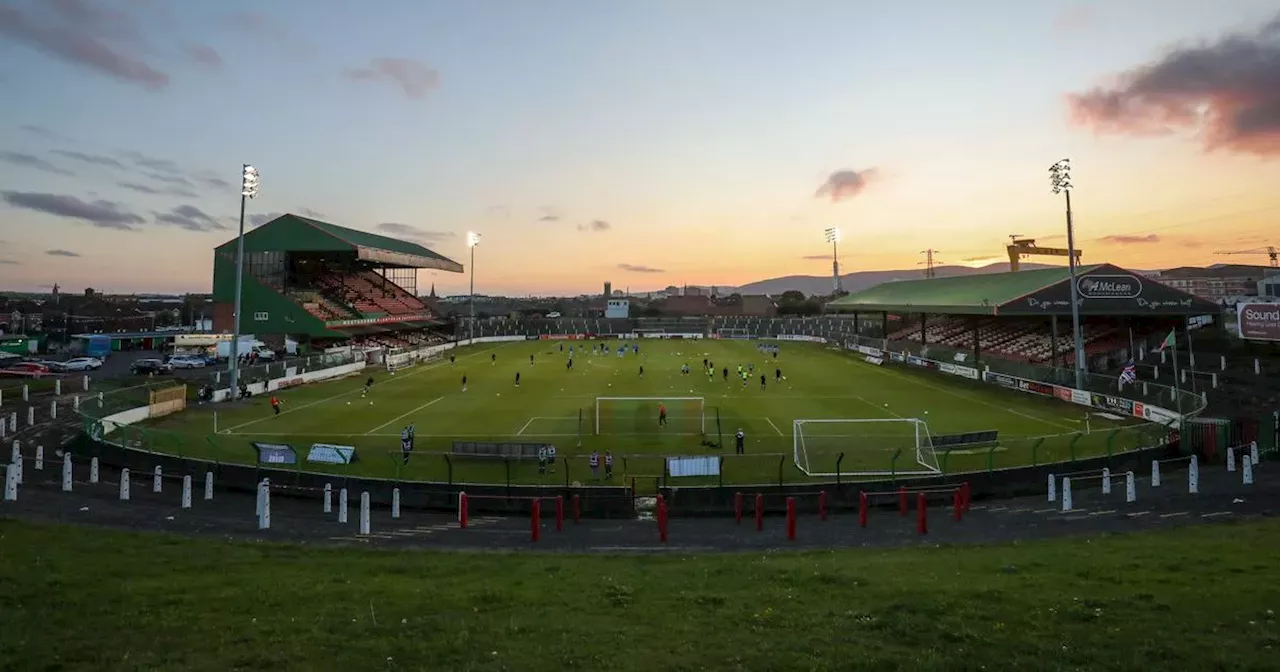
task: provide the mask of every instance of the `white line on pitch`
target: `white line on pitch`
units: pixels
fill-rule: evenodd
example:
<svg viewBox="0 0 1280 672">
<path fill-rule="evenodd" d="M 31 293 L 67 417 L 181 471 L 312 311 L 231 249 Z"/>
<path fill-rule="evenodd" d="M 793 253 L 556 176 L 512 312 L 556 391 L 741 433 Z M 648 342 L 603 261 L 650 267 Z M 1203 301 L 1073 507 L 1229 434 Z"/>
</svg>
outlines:
<svg viewBox="0 0 1280 672">
<path fill-rule="evenodd" d="M 1233 512 L 1227 511 L 1218 512 L 1203 514 L 1202 513 L 1201 518 L 1210 518 L 1224 516 L 1228 516 L 1233 514 Z"/>
<path fill-rule="evenodd" d="M 1189 515 L 1189 512 L 1177 512 L 1173 513 L 1163 514 L 1158 517 L 1162 518 L 1168 518 L 1184 516 Z"/>
<path fill-rule="evenodd" d="M 374 428 L 365 434 L 370 436 L 379 430 L 391 425 L 398 421 L 426 408 L 446 398 L 442 396 L 437 398 L 411 410 L 397 417 L 386 423 Z"/>
<path fill-rule="evenodd" d="M 523 435 L 524 431 L 538 418 L 532 417 L 516 432 L 516 436 Z"/>
<path fill-rule="evenodd" d="M 765 419 L 768 423 L 775 431 L 780 436 L 785 436 L 781 430 L 773 423 L 771 419 L 766 417 Z"/>
</svg>

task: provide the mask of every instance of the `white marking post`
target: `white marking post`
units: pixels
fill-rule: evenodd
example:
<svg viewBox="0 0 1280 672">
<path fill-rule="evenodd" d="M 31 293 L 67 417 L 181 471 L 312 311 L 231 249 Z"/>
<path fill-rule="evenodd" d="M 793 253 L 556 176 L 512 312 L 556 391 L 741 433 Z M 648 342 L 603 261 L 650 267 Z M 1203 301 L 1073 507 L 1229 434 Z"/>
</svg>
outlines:
<svg viewBox="0 0 1280 672">
<path fill-rule="evenodd" d="M 392 509 L 391 517 L 394 519 L 399 519 L 400 517 L 401 500 L 400 489 L 398 488 L 393 488 Z"/>
<path fill-rule="evenodd" d="M 119 499 L 122 501 L 126 501 L 130 500 L 130 474 L 128 468 L 122 469 L 119 482 Z"/>
<path fill-rule="evenodd" d="M 1235 447 L 1227 447 L 1226 463 L 1228 472 L 1236 472 L 1236 466 Z"/>
<path fill-rule="evenodd" d="M 1199 463 L 1197 454 L 1190 457 L 1188 480 L 1188 490 L 1189 494 L 1198 494 L 1199 470 Z"/>
<path fill-rule="evenodd" d="M 55 399 L 55 401 L 51 401 L 50 406 L 50 415 L 51 419 L 57 419 L 57 403 Z"/>
<path fill-rule="evenodd" d="M 1111 494 L 1111 473 L 1109 468 L 1103 468 L 1101 477 L 1102 483 L 1102 494 L 1107 495 Z"/>
<path fill-rule="evenodd" d="M 22 400 L 25 402 L 29 401 L 29 387 L 26 383 L 22 387 Z"/>
<path fill-rule="evenodd" d="M 64 453 L 63 457 L 62 472 L 62 481 L 61 483 L 63 492 L 72 492 L 72 478 L 73 474 L 72 459 L 71 453 Z"/>
<path fill-rule="evenodd" d="M 328 514 L 332 513 L 332 500 L 333 492 L 331 483 L 326 483 L 324 487 L 323 508 L 323 513 Z"/>
<path fill-rule="evenodd" d="M 210 501 L 214 499 L 214 475 L 212 471 L 207 471 L 205 476 L 204 487 L 204 501 Z"/>
<path fill-rule="evenodd" d="M 1246 454 L 1243 456 L 1242 467 L 1243 476 L 1242 477 L 1242 481 L 1244 485 L 1252 485 L 1254 482 L 1253 467 L 1253 463 L 1250 456 Z"/>
<path fill-rule="evenodd" d="M 1073 505 L 1071 487 L 1071 481 L 1069 477 L 1063 477 L 1062 481 L 1061 504 L 1061 510 L 1064 512 L 1068 512 L 1072 510 Z"/>
<path fill-rule="evenodd" d="M 271 522 L 270 503 L 270 484 L 268 479 L 264 479 L 259 485 L 259 494 L 260 504 L 258 516 L 258 530 L 264 530 L 270 529 Z"/>
<path fill-rule="evenodd" d="M 181 509 L 188 509 L 192 508 L 192 479 L 189 474 L 183 476 L 181 499 Z"/>
<path fill-rule="evenodd" d="M 90 379 L 87 374 L 83 376 L 82 383 L 82 391 L 88 391 L 90 384 Z"/>
<path fill-rule="evenodd" d="M 91 458 L 90 465 L 90 471 L 89 482 L 92 484 L 98 484 L 100 480 L 100 471 L 99 458 L 95 456 Z"/>
<path fill-rule="evenodd" d="M 1132 503 L 1136 501 L 1136 479 L 1133 471 L 1128 471 L 1125 478 L 1126 496 L 1126 503 Z"/>
<path fill-rule="evenodd" d="M 1056 501 L 1056 479 L 1054 474 L 1048 474 L 1047 482 L 1048 490 L 1047 501 L 1052 502 Z"/>
<path fill-rule="evenodd" d="M 366 491 L 361 493 L 360 504 L 360 508 L 359 535 L 366 535 L 370 534 L 370 494 Z"/>
<path fill-rule="evenodd" d="M 263 485 L 268 482 L 268 479 L 264 478 L 259 483 L 257 487 L 257 495 L 255 507 L 255 515 L 261 520 L 263 509 L 265 502 Z"/>
<path fill-rule="evenodd" d="M 59 396 L 62 394 L 61 387 L 61 379 L 55 379 L 55 396 Z"/>
<path fill-rule="evenodd" d="M 153 493 L 162 493 L 162 469 L 160 465 L 154 466 L 152 490 Z"/>
<path fill-rule="evenodd" d="M 44 465 L 44 448 L 42 445 L 38 445 L 35 452 L 34 468 L 38 471 L 43 471 Z"/>
<path fill-rule="evenodd" d="M 35 422 L 35 412 L 34 406 L 28 406 L 27 411 L 27 426 L 34 426 Z"/>
<path fill-rule="evenodd" d="M 1157 460 L 1152 460 L 1151 465 L 1151 483 L 1152 487 L 1160 487 L 1161 481 L 1160 462 Z"/>
<path fill-rule="evenodd" d="M 348 522 L 348 495 L 346 487 L 339 490 L 338 515 L 338 522 L 344 524 Z"/>
<path fill-rule="evenodd" d="M 75 411 L 79 411 L 80 403 L 80 399 L 78 395 L 74 395 L 72 400 L 73 410 Z"/>
<path fill-rule="evenodd" d="M 1252 462 L 1255 468 L 1259 460 L 1258 444 L 1256 440 L 1251 441 L 1249 448 L 1249 454 Z"/>
<path fill-rule="evenodd" d="M 18 483 L 18 475 L 16 465 L 12 463 L 6 466 L 5 473 L 5 479 L 3 501 L 16 501 L 17 497 Z"/>
<path fill-rule="evenodd" d="M 17 423 L 17 415 L 16 411 L 10 412 L 9 421 L 9 426 L 8 428 L 10 432 L 16 431 Z"/>
</svg>

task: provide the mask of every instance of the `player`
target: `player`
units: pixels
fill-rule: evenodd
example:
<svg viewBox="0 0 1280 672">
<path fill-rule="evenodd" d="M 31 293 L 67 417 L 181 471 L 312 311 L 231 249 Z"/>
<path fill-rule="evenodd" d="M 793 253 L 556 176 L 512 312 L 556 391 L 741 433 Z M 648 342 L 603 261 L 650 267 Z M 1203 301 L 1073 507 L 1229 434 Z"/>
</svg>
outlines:
<svg viewBox="0 0 1280 672">
<path fill-rule="evenodd" d="M 593 451 L 589 457 L 589 464 L 591 471 L 593 480 L 598 480 L 599 459 L 599 455 L 597 451 Z"/>
<path fill-rule="evenodd" d="M 496 353 L 491 353 L 491 365 L 496 365 Z"/>
<path fill-rule="evenodd" d="M 659 408 L 659 414 L 658 423 L 661 428 L 667 426 L 667 412 L 664 404 L 660 403 Z"/>
<path fill-rule="evenodd" d="M 638 343 L 632 345 L 632 350 L 633 354 L 638 354 L 640 350 Z"/>
<path fill-rule="evenodd" d="M 639 369 L 639 377 L 643 378 L 644 372 L 644 366 L 640 364 Z"/>
<path fill-rule="evenodd" d="M 548 458 L 548 450 L 546 445 L 544 445 L 538 448 L 538 474 L 546 474 Z"/>
<path fill-rule="evenodd" d="M 736 454 L 745 454 L 745 433 L 740 427 L 735 434 L 735 450 Z"/>
<path fill-rule="evenodd" d="M 410 454 L 413 448 L 413 440 L 411 431 L 409 427 L 405 427 L 401 433 L 402 465 L 408 465 Z"/>
<path fill-rule="evenodd" d="M 761 388 L 762 392 L 766 390 L 767 377 L 763 372 L 760 376 Z"/>
<path fill-rule="evenodd" d="M 534 365 L 534 354 L 531 353 L 529 356 L 530 365 Z"/>
<path fill-rule="evenodd" d="M 573 360 L 569 358 L 566 362 L 566 371 L 571 371 L 572 369 L 573 364 Z"/>
<path fill-rule="evenodd" d="M 608 480 L 612 478 L 613 472 L 613 457 L 610 451 L 606 451 L 604 458 L 605 472 L 605 479 Z"/>
<path fill-rule="evenodd" d="M 547 453 L 550 473 L 556 473 L 554 468 L 557 457 L 557 448 L 553 445 L 547 445 Z"/>
<path fill-rule="evenodd" d="M 362 392 L 362 398 L 366 398 L 368 394 L 375 382 L 373 376 L 370 376 L 367 380 L 365 384 L 364 388 Z"/>
<path fill-rule="evenodd" d="M 520 382 L 521 376 L 520 372 L 516 372 L 515 375 L 514 387 L 520 387 Z"/>
<path fill-rule="evenodd" d="M 467 376 L 464 374 L 461 379 L 461 390 L 464 394 L 467 390 Z"/>
<path fill-rule="evenodd" d="M 691 370 L 689 364 L 685 363 L 682 367 L 681 371 L 682 375 L 687 375 L 689 374 Z"/>
<path fill-rule="evenodd" d="M 273 410 L 275 416 L 279 416 L 281 411 L 280 407 L 282 403 L 279 398 L 274 395 L 270 399 L 270 404 Z"/>
<path fill-rule="evenodd" d="M 705 357 L 702 361 L 703 366 L 704 370 L 708 368 L 714 368 L 709 364 L 709 360 Z"/>
<path fill-rule="evenodd" d="M 724 367 L 722 372 L 724 381 L 727 382 L 727 380 L 729 373 L 729 369 L 726 367 Z"/>
<path fill-rule="evenodd" d="M 780 369 L 781 368 L 775 368 L 775 382 L 779 382 L 782 378 L 782 373 Z"/>
<path fill-rule="evenodd" d="M 563 353 L 564 351 L 564 345 L 565 344 L 561 343 L 559 345 L 559 351 Z"/>
<path fill-rule="evenodd" d="M 456 361 L 456 355 L 451 354 L 449 360 L 451 368 L 455 365 Z"/>
<path fill-rule="evenodd" d="M 748 372 L 752 374 L 754 373 L 754 363 L 749 363 L 748 366 Z"/>
<path fill-rule="evenodd" d="M 740 375 L 741 375 L 742 384 L 744 389 L 748 385 L 749 375 L 746 371 L 742 371 Z"/>
</svg>

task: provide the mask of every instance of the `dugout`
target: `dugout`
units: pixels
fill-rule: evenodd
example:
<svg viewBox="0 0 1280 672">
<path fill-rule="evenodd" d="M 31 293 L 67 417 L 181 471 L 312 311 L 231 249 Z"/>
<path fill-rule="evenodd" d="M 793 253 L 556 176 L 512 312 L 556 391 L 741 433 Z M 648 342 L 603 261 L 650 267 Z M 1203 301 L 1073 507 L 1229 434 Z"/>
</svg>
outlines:
<svg viewBox="0 0 1280 672">
<path fill-rule="evenodd" d="M 879 321 L 882 338 L 887 342 L 908 340 L 923 346 L 943 346 L 958 351 L 957 359 L 980 361 L 988 354 L 1004 359 L 1069 368 L 1074 347 L 1071 331 L 1071 278 L 1067 267 L 1048 269 L 890 282 L 836 299 L 825 306 L 826 312 L 849 315 L 857 333 L 859 320 Z M 1077 266 L 1080 314 L 1087 355 L 1129 349 L 1135 339 L 1186 327 L 1189 317 L 1221 314 L 1220 306 L 1164 284 L 1153 278 L 1109 264 Z M 890 315 L 902 318 L 891 322 Z"/>
</svg>

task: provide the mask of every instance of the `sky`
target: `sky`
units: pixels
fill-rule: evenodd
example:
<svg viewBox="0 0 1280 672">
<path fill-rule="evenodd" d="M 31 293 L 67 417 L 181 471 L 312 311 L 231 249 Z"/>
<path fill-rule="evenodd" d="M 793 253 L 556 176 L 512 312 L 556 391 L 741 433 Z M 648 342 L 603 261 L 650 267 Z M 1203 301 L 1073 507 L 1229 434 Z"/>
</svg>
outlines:
<svg viewBox="0 0 1280 672">
<path fill-rule="evenodd" d="M 1274 0 L 1114 0 L 1110 2 L 902 0 L 892 3 L 851 0 L 438 0 L 297 0 L 186 2 L 155 0 L 0 0 L 0 289 L 34 291 L 59 283 L 67 291 L 209 292 L 213 248 L 237 235 L 241 165 L 259 169 L 262 190 L 246 207 L 250 227 L 286 212 L 417 241 L 470 267 L 465 232 L 481 232 L 474 268 L 477 293 L 516 295 L 578 294 L 612 286 L 647 291 L 673 284 L 734 285 L 777 276 L 830 274 L 829 226 L 841 229 L 840 262 L 844 272 L 915 268 L 930 248 L 942 263 L 978 265 L 1000 261 L 1010 234 L 1034 237 L 1046 246 L 1065 244 L 1065 200 L 1051 191 L 1048 166 L 1070 157 L 1075 237 L 1086 263 L 1108 262 L 1141 270 L 1223 262 L 1266 263 L 1265 255 L 1217 256 L 1280 242 L 1280 13 Z M 465 294 L 469 275 L 422 271 L 419 288 Z"/>
</svg>

